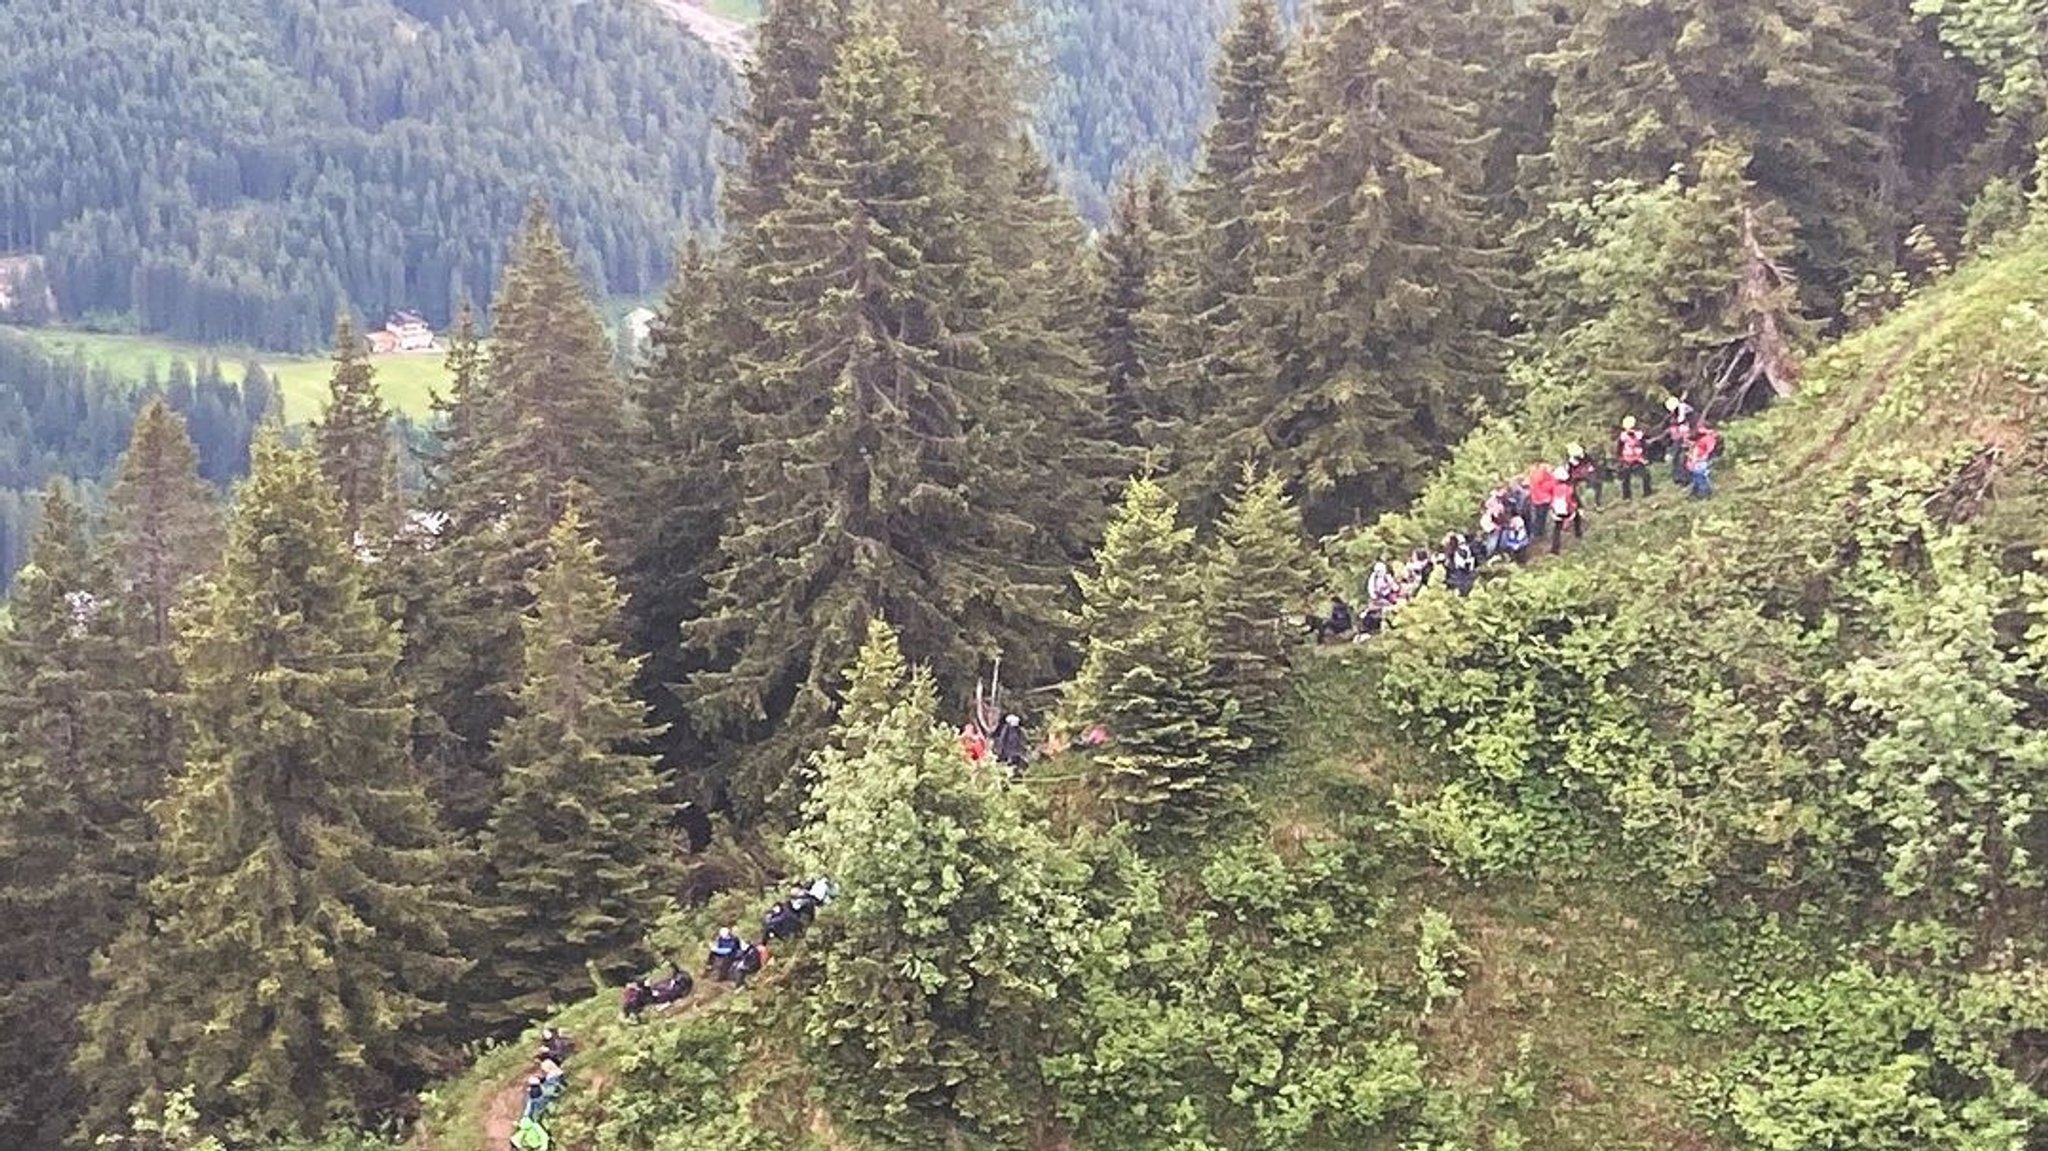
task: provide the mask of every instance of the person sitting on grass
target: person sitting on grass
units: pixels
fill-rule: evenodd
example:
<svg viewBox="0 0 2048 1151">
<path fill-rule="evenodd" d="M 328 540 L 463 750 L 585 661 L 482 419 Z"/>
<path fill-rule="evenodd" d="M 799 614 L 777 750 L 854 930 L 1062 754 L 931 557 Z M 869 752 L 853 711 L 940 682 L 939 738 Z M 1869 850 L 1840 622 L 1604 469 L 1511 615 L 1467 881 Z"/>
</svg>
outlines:
<svg viewBox="0 0 2048 1151">
<path fill-rule="evenodd" d="M 748 978 L 764 969 L 769 960 L 769 952 L 764 942 L 757 942 L 743 945 L 732 966 L 734 987 L 744 989 Z"/>
<path fill-rule="evenodd" d="M 720 929 L 709 950 L 707 965 L 707 971 L 720 980 L 730 979 L 732 966 L 744 946 L 733 927 L 728 926 Z"/>
</svg>

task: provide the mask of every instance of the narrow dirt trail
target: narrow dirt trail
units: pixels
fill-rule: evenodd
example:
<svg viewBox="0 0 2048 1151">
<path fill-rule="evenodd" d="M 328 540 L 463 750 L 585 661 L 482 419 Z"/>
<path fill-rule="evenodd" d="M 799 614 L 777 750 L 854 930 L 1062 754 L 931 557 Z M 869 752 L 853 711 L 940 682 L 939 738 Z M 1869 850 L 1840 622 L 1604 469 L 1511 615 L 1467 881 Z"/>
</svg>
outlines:
<svg viewBox="0 0 2048 1151">
<path fill-rule="evenodd" d="M 488 1147 L 493 1151 L 508 1146 L 523 1110 L 526 1088 L 522 1082 L 497 1093 L 492 1099 L 483 1124 Z"/>
</svg>

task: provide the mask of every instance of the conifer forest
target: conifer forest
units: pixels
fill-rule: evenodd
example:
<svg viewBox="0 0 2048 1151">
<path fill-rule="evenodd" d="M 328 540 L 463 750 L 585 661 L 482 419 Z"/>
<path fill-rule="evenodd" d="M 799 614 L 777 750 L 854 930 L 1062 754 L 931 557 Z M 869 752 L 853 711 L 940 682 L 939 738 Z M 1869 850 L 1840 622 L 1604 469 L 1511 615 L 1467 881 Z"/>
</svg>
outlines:
<svg viewBox="0 0 2048 1151">
<path fill-rule="evenodd" d="M 2023 1151 L 2048 1146 L 2048 40 L 2039 0 L 580 0 L 63 0 L 0 5 L 0 1010 L 0 1149 L 7 1151 L 898 1151 Z M 140 377 L 17 331 L 52 325 L 223 349 Z M 325 402 L 302 413 L 243 352 L 321 346 L 332 356 Z M 399 353 L 445 364 L 429 417 L 398 410 L 380 377 Z M 742 57 L 696 38 L 677 10 L 746 26 Z M 410 324 L 435 332 L 431 353 L 392 351 Z"/>
</svg>

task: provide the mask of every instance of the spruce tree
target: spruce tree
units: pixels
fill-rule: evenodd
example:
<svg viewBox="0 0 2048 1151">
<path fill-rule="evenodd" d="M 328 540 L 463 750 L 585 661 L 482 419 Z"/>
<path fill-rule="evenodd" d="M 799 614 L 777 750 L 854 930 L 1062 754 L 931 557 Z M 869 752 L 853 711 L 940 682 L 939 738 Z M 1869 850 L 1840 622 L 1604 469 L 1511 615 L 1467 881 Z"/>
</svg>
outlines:
<svg viewBox="0 0 2048 1151">
<path fill-rule="evenodd" d="M 1203 615 L 1208 624 L 1217 684 L 1237 702 L 1239 716 L 1232 730 L 1243 739 L 1247 758 L 1263 758 L 1278 748 L 1292 657 L 1303 639 L 1300 620 L 1316 606 L 1314 598 L 1327 584 L 1322 564 L 1303 536 L 1300 514 L 1278 477 L 1248 464 L 1218 526 L 1216 539 L 1205 555 L 1202 570 Z"/>
<path fill-rule="evenodd" d="M 366 519 L 386 505 L 392 494 L 395 457 L 390 436 L 390 416 L 351 318 L 345 312 L 336 320 L 327 406 L 313 433 L 322 472 L 334 487 L 349 538 L 365 545 L 374 535 L 379 543 L 397 526 L 393 523 L 366 534 Z"/>
<path fill-rule="evenodd" d="M 606 327 L 570 254 L 554 226 L 543 201 L 535 199 L 493 302 L 491 344 L 483 372 L 490 394 L 484 403 L 480 458 L 473 461 L 472 487 L 488 483 L 533 561 L 575 487 L 587 492 L 589 522 L 602 544 L 615 551 L 629 530 L 626 507 L 633 493 L 629 463 L 621 449 L 628 426 L 625 387 L 612 368 L 613 349 Z"/>
<path fill-rule="evenodd" d="M 213 488 L 200 478 L 198 455 L 182 419 L 160 400 L 153 400 L 141 411 L 107 502 L 106 545 L 113 578 L 123 597 L 122 623 L 133 637 L 133 653 L 146 678 L 151 693 L 140 718 L 144 730 L 138 745 L 159 785 L 173 776 L 179 765 L 180 736 L 171 706 L 182 685 L 175 656 L 173 615 L 195 578 L 215 567 L 222 544 Z"/>
<path fill-rule="evenodd" d="M 1111 433 L 1118 442 L 1132 447 L 1155 440 L 1161 433 L 1160 423 L 1171 417 L 1153 397 L 1162 354 L 1156 323 L 1161 313 L 1161 243 L 1168 228 L 1162 218 L 1170 212 L 1171 191 L 1160 172 L 1128 177 L 1114 191 L 1110 227 L 1096 246 L 1097 323 L 1092 348 L 1107 396 Z"/>
<path fill-rule="evenodd" d="M 399 676 L 416 700 L 412 750 L 445 825 L 469 833 L 481 828 L 491 804 L 491 774 L 485 752 L 505 703 L 495 690 L 503 650 L 502 613 L 495 609 L 504 588 L 477 578 L 498 554 L 496 529 L 504 510 L 490 497 L 488 478 L 477 465 L 488 445 L 486 404 L 492 397 L 484 378 L 485 358 L 472 310 L 465 300 L 452 327 L 446 360 L 450 391 L 434 397 L 439 450 L 426 463 L 428 528 L 404 534 L 388 558 L 395 597 L 387 598 L 387 615 L 400 624 L 404 644 Z"/>
<path fill-rule="evenodd" d="M 745 152 L 742 162 L 727 184 L 724 206 L 727 223 L 744 242 L 746 229 L 784 201 L 798 157 L 808 149 L 821 116 L 821 91 L 847 27 L 848 0 L 767 0 L 755 32 L 756 49 L 746 72 L 747 97 L 733 120 L 733 133 Z"/>
<path fill-rule="evenodd" d="M 549 563 L 535 576 L 534 605 L 525 622 L 523 676 L 492 752 L 502 788 L 482 841 L 485 872 L 481 895 L 495 940 L 491 961 L 478 969 L 477 1013 L 499 1034 L 511 1034 L 531 1020 L 588 995 L 592 971 L 605 980 L 622 979 L 639 965 L 638 949 L 669 888 L 653 758 L 637 751 L 653 735 L 632 689 L 636 662 L 620 650 L 621 597 L 573 505 L 549 536 Z"/>
<path fill-rule="evenodd" d="M 191 1084 L 209 1126 L 234 1126 L 251 1138 L 312 1133 L 338 1115 L 363 1116 L 391 1101 L 425 1066 L 420 1034 L 441 1009 L 437 997 L 462 966 L 448 952 L 449 922 L 460 914 L 430 808 L 406 755 L 409 706 L 395 679 L 398 635 L 377 615 L 316 462 L 264 438 L 238 499 L 221 572 L 192 612 L 180 649 L 187 682 L 182 711 L 189 737 L 186 768 L 156 810 L 160 869 L 148 892 L 148 918 L 117 941 L 99 972 L 105 991 L 84 1016 L 88 1038 L 77 1066 L 93 1092 L 93 1130 L 116 1130 L 127 1106 L 168 1086 Z"/>
<path fill-rule="evenodd" d="M 1468 401 L 1493 385 L 1499 368 L 1499 343 L 1484 327 L 1497 299 L 1497 258 L 1488 245 L 1481 212 L 1478 134 L 1464 70 L 1437 51 L 1455 14 L 1414 0 L 1325 0 L 1303 52 L 1259 198 L 1263 212 L 1257 288 L 1262 303 L 1216 336 L 1236 347 L 1261 347 L 1274 368 L 1270 378 L 1222 401 L 1203 433 L 1212 460 L 1268 459 L 1300 497 L 1314 530 L 1329 531 L 1368 509 L 1390 507 L 1407 497 L 1439 450 L 1461 433 Z"/>
<path fill-rule="evenodd" d="M 1213 78 L 1217 104 L 1194 175 L 1184 196 L 1182 225 L 1168 241 L 1167 297 L 1155 322 L 1164 344 L 1157 401 L 1177 424 L 1175 467 L 1190 470 L 1182 495 L 1219 496 L 1230 479 L 1225 470 L 1234 463 L 1202 439 L 1214 430 L 1211 414 L 1227 400 L 1245 395 L 1271 372 L 1263 341 L 1219 339 L 1222 332 L 1245 333 L 1253 297 L 1261 221 L 1258 209 L 1276 125 L 1288 92 L 1286 43 L 1272 0 L 1244 0 L 1221 44 Z"/>
<path fill-rule="evenodd" d="M 630 647 L 642 657 L 639 693 L 666 730 L 659 741 L 667 776 L 695 800 L 713 800 L 718 789 L 714 773 L 694 770 L 678 779 L 686 765 L 694 769 L 705 762 L 701 740 L 694 739 L 676 687 L 707 665 L 701 654 L 683 644 L 682 625 L 703 612 L 721 538 L 736 509 L 734 478 L 737 448 L 733 370 L 734 347 L 746 337 L 746 322 L 733 314 L 733 269 L 711 261 L 694 242 L 685 248 L 651 335 L 649 357 L 631 382 L 633 402 L 640 414 L 641 522 L 632 538 L 626 574 Z"/>
<path fill-rule="evenodd" d="M 701 725 L 735 734 L 780 736 L 751 750 L 736 786 L 738 800 L 757 811 L 780 787 L 800 747 L 814 744 L 830 714 L 836 678 L 852 656 L 868 619 L 881 614 L 902 630 L 905 646 L 953 680 L 968 681 L 984 651 L 1044 653 L 1061 594 L 1058 559 L 1033 552 L 1038 508 L 1010 499 L 1005 485 L 1031 478 L 1003 467 L 1005 383 L 989 351 L 991 279 L 987 258 L 970 231 L 928 83 L 890 32 L 866 12 L 858 18 L 822 91 L 823 120 L 798 164 L 787 202 L 763 218 L 752 239 L 765 258 L 744 270 L 744 300 L 765 338 L 744 357 L 738 404 L 737 508 L 711 582 L 710 611 L 688 627 L 692 642 L 722 665 L 691 679 L 692 709 Z"/>
<path fill-rule="evenodd" d="M 54 484 L 43 499 L 41 521 L 28 564 L 17 576 L 9 601 L 12 628 L 0 634 L 0 968 L 9 974 L 0 991 L 0 1025 L 14 1038 L 0 1062 L 11 1088 L 0 1100 L 0 1144 L 23 1149 L 55 1149 L 77 1119 L 82 1096 L 68 1064 L 79 1037 L 77 1020 L 92 994 L 90 957 L 109 942 L 134 907 L 152 859 L 145 808 L 161 782 L 142 743 L 148 702 L 146 667 L 135 659 L 113 582 L 88 542 L 83 513 L 64 487 Z"/>
<path fill-rule="evenodd" d="M 1214 682 L 1211 646 L 1192 531 L 1178 523 L 1173 499 L 1157 481 L 1142 477 L 1132 483 L 1110 523 L 1092 574 L 1077 576 L 1082 592 L 1079 632 L 1085 637 L 1081 669 L 1068 694 L 1065 708 L 1075 723 L 1106 725 L 1112 741 L 1096 755 L 1104 777 L 1105 799 L 1139 826 L 1197 823 L 1231 795 L 1230 768 L 1246 745 L 1234 731 L 1238 707 Z"/>
<path fill-rule="evenodd" d="M 834 737 L 829 745 L 844 757 L 857 758 L 864 753 L 877 730 L 906 696 L 911 672 L 905 662 L 898 632 L 879 616 L 868 621 L 866 635 L 847 678 L 847 686 L 833 726 Z"/>
<path fill-rule="evenodd" d="M 1075 960 L 1083 931 L 1071 876 L 1043 827 L 1023 818 L 993 763 L 964 764 L 950 732 L 938 724 L 931 676 L 919 670 L 905 686 L 901 660 L 885 628 L 875 627 L 848 695 L 872 705 L 895 698 L 877 721 L 868 706 L 853 706 L 820 760 L 820 777 L 808 809 L 814 821 L 791 844 L 802 866 L 835 879 L 841 894 L 806 944 L 810 984 L 801 998 L 805 1042 L 840 1119 L 891 1146 L 1008 1145 L 1039 1103 L 1038 1053 L 1048 1008 Z"/>
<path fill-rule="evenodd" d="M 1903 103 L 1893 79 L 1903 36 L 1910 22 L 1897 0 L 1585 0 L 1574 26 L 1542 65 L 1554 79 L 1556 115 L 1551 152 L 1539 170 L 1549 202 L 1585 199 L 1603 182 L 1627 178 L 1653 183 L 1715 141 L 1751 155 L 1747 173 L 1766 199 L 1785 205 L 1799 228 L 1801 247 L 1796 264 L 1808 310 L 1829 315 L 1861 273 L 1889 268 L 1899 224 L 1896 129 Z"/>
<path fill-rule="evenodd" d="M 575 489 L 585 492 L 585 515 L 607 556 L 619 556 L 632 532 L 637 479 L 628 450 L 633 441 L 624 383 L 613 373 L 610 337 L 543 205 L 535 201 L 496 297 L 488 356 L 466 335 L 451 343 L 452 392 L 442 406 L 446 435 L 424 507 L 443 521 L 433 548 L 434 633 L 410 645 L 407 662 L 420 701 L 435 717 L 422 728 L 429 741 L 427 764 L 447 820 L 464 832 L 477 829 L 488 812 L 497 786 L 487 756 L 518 674 L 521 618 L 530 605 L 529 577 L 544 559 L 547 535 Z"/>
<path fill-rule="evenodd" d="M 1138 461 L 1116 441 L 1106 387 L 1088 346 L 1099 321 L 1089 294 L 1075 287 L 1087 281 L 1087 244 L 1083 227 L 1030 139 L 1019 137 L 1009 156 L 1013 185 L 981 205 L 985 217 L 973 226 L 997 273 L 986 341 L 990 362 L 1005 366 L 999 378 L 998 433 L 982 449 L 982 476 L 992 505 L 1013 508 L 1033 537 L 1017 567 L 1028 583 L 1064 584 L 1068 568 L 1084 561 L 1097 539 L 1114 492 Z M 1060 638 L 1048 633 L 1035 649 L 1005 651 L 1006 665 L 1021 670 L 1041 666 Z"/>
</svg>

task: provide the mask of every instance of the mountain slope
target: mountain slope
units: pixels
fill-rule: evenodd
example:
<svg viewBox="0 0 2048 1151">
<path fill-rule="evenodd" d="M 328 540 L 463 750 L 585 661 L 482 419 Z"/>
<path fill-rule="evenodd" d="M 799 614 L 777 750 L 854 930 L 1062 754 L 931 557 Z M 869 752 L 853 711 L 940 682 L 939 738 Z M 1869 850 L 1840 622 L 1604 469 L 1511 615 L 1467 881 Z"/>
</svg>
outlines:
<svg viewBox="0 0 2048 1151">
<path fill-rule="evenodd" d="M 1083 839 L 1097 958 L 1061 989 L 1061 1023 L 1043 1039 L 1046 1114 L 1022 1143 L 1039 1147 L 1881 1148 L 2024 1145 L 2048 1124 L 2039 1022 L 2048 1017 L 2040 831 L 2028 823 L 2048 764 L 2047 626 L 2037 508 L 2048 491 L 2048 238 L 1972 264 L 1884 322 L 1811 360 L 1803 395 L 1728 431 L 1731 448 L 1709 503 L 1672 491 L 1598 512 L 1586 541 L 1526 569 L 1494 569 L 1471 599 L 1427 593 L 1371 643 L 1323 649 L 1300 669 L 1288 751 L 1251 782 L 1258 803 L 1247 819 L 1152 866 Z M 606 1024 L 603 999 L 571 1015 L 607 1051 L 555 1122 L 564 1143 L 595 1150 L 677 1148 L 749 1136 L 804 1149 L 864 1146 L 804 1084 L 800 999 L 813 984 L 806 943 L 780 960 L 783 982 L 713 1014 L 629 1032 Z M 1461 522 L 1495 467 L 1587 430 L 1569 421 L 1540 428 L 1495 424 L 1469 444 L 1416 511 L 1346 543 L 1354 557 Z M 1025 786 L 1063 814 L 1086 810 L 1092 797 L 1079 763 L 1036 767 Z M 696 934 L 753 910 L 742 893 L 657 941 L 690 955 Z M 481 1120 L 441 1109 L 427 1144 L 468 1151 L 446 1132 Z M 495 1063 L 441 1097 L 473 1096 L 508 1073 Z"/>
<path fill-rule="evenodd" d="M 387 309 L 416 308 L 441 325 L 462 295 L 486 300 L 526 199 L 544 194 L 602 292 L 643 295 L 660 288 L 682 229 L 711 220 L 718 119 L 735 91 L 731 71 L 698 41 L 633 0 L 562 5 L 542 0 L 149 0 L 64 0 L 0 8 L 0 40 L 11 47 L 0 85 L 0 249 L 42 251 L 61 311 L 69 317 L 124 314 L 147 330 L 196 341 L 292 349 L 319 347 L 344 300 L 380 319 Z"/>
</svg>

